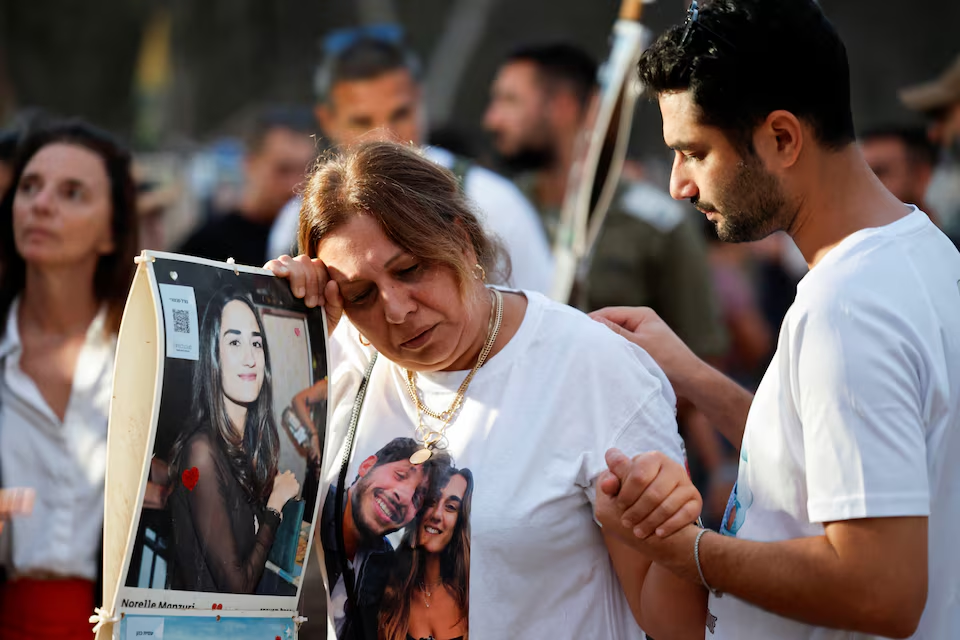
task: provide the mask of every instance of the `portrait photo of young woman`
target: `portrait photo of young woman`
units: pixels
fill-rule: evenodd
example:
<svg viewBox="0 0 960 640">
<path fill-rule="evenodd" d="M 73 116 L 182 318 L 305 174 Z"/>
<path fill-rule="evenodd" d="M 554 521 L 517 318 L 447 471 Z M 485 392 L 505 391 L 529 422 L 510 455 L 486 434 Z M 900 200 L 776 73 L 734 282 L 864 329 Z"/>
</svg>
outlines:
<svg viewBox="0 0 960 640">
<path fill-rule="evenodd" d="M 194 374 L 193 426 L 183 431 L 174 445 L 171 457 L 171 475 L 175 484 L 168 501 L 172 519 L 176 560 L 173 582 L 174 589 L 255 594 L 287 501 L 296 497 L 301 489 L 291 470 L 278 471 L 279 435 L 273 413 L 270 356 L 262 320 L 250 297 L 231 287 L 224 287 L 208 302 L 200 327 L 200 360 Z"/>
</svg>

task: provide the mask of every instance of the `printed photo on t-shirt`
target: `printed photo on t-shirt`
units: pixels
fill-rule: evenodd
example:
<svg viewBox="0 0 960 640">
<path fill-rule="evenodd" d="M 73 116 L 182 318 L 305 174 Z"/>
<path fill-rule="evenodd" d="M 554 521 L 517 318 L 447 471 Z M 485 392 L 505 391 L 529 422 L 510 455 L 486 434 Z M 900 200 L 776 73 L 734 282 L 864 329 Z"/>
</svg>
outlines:
<svg viewBox="0 0 960 640">
<path fill-rule="evenodd" d="M 326 497 L 320 522 L 320 533 L 332 605 L 331 612 L 338 640 L 368 639 L 391 640 L 450 640 L 467 637 L 468 619 L 470 548 L 470 508 L 475 482 L 470 469 L 457 467 L 455 459 L 444 450 L 436 450 L 421 463 L 423 446 L 411 437 L 395 437 L 373 451 L 355 451 L 343 487 L 332 485 Z"/>
</svg>

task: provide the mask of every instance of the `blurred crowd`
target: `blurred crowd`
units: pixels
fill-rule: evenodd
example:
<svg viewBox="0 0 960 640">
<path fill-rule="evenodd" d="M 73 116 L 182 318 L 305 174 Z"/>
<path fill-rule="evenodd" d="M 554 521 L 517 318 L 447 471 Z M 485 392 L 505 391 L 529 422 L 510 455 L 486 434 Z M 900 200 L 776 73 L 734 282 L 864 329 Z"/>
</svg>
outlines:
<svg viewBox="0 0 960 640">
<path fill-rule="evenodd" d="M 510 259 L 514 287 L 547 293 L 552 275 L 552 253 L 577 141 L 586 125 L 589 106 L 597 93 L 598 61 L 570 43 L 523 44 L 502 60 L 491 87 L 483 124 L 495 153 L 483 153 L 456 131 L 431 128 L 424 106 L 420 63 L 394 27 L 339 31 L 328 36 L 314 82 L 315 105 L 266 107 L 250 118 L 244 138 L 221 138 L 189 155 L 154 153 L 133 156 L 132 166 L 138 246 L 258 266 L 282 253 L 294 253 L 300 207 L 297 191 L 314 160 L 327 149 L 374 136 L 414 143 L 455 175 Z M 688 203 L 670 198 L 669 165 L 629 157 L 610 211 L 596 244 L 586 285 L 577 290 L 573 304 L 587 312 L 607 306 L 649 306 L 656 310 L 696 353 L 750 389 L 755 388 L 775 349 L 779 326 L 808 267 L 788 236 L 780 234 L 749 245 L 719 243 L 712 225 Z M 890 97 L 925 117 L 926 129 L 892 124 L 860 133 L 863 155 L 880 181 L 901 201 L 917 205 L 956 242 L 960 241 L 960 57 L 939 75 Z M 704 496 L 704 522 L 716 529 L 737 474 L 738 455 L 701 416 L 681 402 L 678 410 L 694 480 Z M 70 213 L 52 201 L 26 201 L 40 187 L 24 178 L 42 170 L 24 171 L 43 154 L 36 149 L 26 165 L 21 143 L 58 124 L 53 114 L 23 113 L 0 135 L 0 194 L 6 194 L 4 214 L 34 216 L 38 219 Z M 78 357 L 99 304 L 126 291 L 105 292 L 90 282 L 81 308 L 90 310 L 63 356 L 63 366 L 19 367 L 40 391 L 32 405 L 54 424 L 70 421 L 69 403 L 83 391 L 70 385 L 81 378 L 80 366 L 100 366 L 88 351 Z M 0 552 L 8 581 L 21 578 L 77 577 L 75 567 L 61 565 L 56 553 L 18 554 L 20 521 L 0 504 Z M 41 252 L 30 253 L 19 236 L 12 245 L 28 273 L 10 292 L 4 308 L 16 320 L 16 301 L 44 301 L 40 293 L 59 291 L 48 281 L 61 275 Z M 16 477 L 23 465 L 10 464 L 8 445 L 0 453 L 3 487 L 23 487 L 34 481 L 67 497 L 64 505 L 36 512 L 54 524 L 76 494 L 68 473 Z M 104 257 L 116 253 L 81 235 L 58 240 L 76 249 L 92 279 Z M 319 571 L 308 572 L 303 612 L 318 623 L 304 627 L 303 638 L 322 623 Z M 102 471 L 83 474 L 100 480 L 86 491 L 102 501 Z M 48 468 L 56 452 L 32 451 L 40 468 Z M 92 535 L 83 551 L 95 565 L 100 552 Z M 116 205 L 104 200 L 104 221 L 119 216 Z M 3 421 L 8 421 L 11 393 L 3 392 Z M 88 436 L 105 442 L 106 422 Z M 8 382 L 13 374 L 9 358 L 0 368 Z M 82 566 L 79 577 L 92 582 L 96 576 Z M 87 414 L 105 422 L 104 409 Z M 3 255 L 3 269 L 10 269 L 10 253 Z M 4 234 L 11 234 L 10 219 L 5 217 Z M 90 158 L 66 158 L 80 164 Z"/>
</svg>

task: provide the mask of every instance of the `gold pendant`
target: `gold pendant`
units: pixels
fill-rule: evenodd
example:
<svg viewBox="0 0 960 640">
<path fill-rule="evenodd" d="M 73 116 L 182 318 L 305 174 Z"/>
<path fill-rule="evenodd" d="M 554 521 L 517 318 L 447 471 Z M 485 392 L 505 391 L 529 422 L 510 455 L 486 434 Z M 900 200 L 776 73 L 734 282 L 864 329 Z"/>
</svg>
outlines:
<svg viewBox="0 0 960 640">
<path fill-rule="evenodd" d="M 415 465 L 419 465 L 427 461 L 432 455 L 432 450 L 427 448 L 416 451 L 410 458 L 410 462 Z"/>
</svg>

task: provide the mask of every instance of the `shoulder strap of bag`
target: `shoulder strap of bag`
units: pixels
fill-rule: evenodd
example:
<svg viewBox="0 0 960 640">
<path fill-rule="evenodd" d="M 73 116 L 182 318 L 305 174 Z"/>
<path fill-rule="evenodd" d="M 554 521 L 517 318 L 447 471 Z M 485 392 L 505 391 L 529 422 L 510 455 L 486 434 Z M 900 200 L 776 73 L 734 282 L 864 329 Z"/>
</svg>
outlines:
<svg viewBox="0 0 960 640">
<path fill-rule="evenodd" d="M 373 368 L 376 362 L 378 354 L 374 352 L 365 372 L 354 402 L 343 455 L 336 494 L 335 509 L 336 517 L 341 519 L 336 524 L 335 528 L 338 550 L 338 557 L 348 599 L 356 607 L 357 603 L 356 594 L 355 578 L 349 566 L 349 562 L 345 550 L 342 521 L 344 510 L 344 500 L 347 492 L 346 483 L 349 463 L 351 459 L 359 417 Z M 357 637 L 364 637 L 361 629 L 362 621 L 360 616 L 356 616 L 356 624 L 361 632 Z"/>
</svg>

